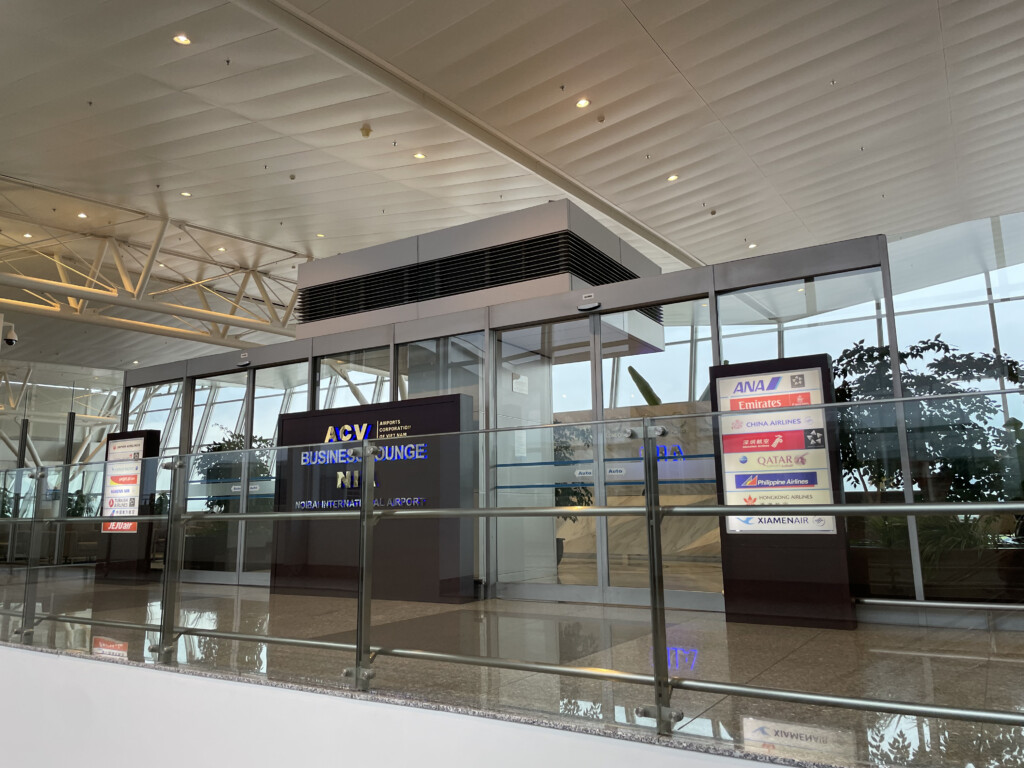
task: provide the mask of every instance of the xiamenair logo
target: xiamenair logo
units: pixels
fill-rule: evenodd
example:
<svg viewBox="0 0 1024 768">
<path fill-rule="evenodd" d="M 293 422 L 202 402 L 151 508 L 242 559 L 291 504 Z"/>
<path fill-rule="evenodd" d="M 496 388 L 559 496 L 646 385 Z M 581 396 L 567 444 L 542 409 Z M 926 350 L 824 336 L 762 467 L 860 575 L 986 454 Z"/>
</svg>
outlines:
<svg viewBox="0 0 1024 768">
<path fill-rule="evenodd" d="M 736 474 L 736 488 L 779 488 L 802 487 L 815 487 L 817 483 L 817 472 L 791 472 L 787 473 Z"/>
<path fill-rule="evenodd" d="M 738 522 L 744 525 L 753 525 L 756 518 L 754 517 L 740 517 L 736 518 Z"/>
<path fill-rule="evenodd" d="M 773 391 L 778 387 L 782 377 L 780 376 L 775 376 L 766 381 L 765 379 L 757 379 L 745 381 L 739 381 L 733 390 L 733 394 L 750 394 Z"/>
</svg>

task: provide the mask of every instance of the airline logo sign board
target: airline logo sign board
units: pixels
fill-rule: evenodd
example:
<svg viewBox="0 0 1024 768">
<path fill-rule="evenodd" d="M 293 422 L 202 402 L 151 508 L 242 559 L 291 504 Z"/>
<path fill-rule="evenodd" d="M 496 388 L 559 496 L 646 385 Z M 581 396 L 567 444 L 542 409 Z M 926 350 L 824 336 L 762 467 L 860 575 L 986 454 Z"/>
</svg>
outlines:
<svg viewBox="0 0 1024 768">
<path fill-rule="evenodd" d="M 144 453 L 144 438 L 139 437 L 110 440 L 108 444 L 102 503 L 102 517 L 109 518 L 138 515 L 141 488 L 142 460 Z M 102 531 L 106 533 L 137 533 L 137 522 L 109 520 L 102 523 Z"/>
<path fill-rule="evenodd" d="M 822 373 L 817 367 L 773 372 L 769 374 L 723 377 L 717 380 L 718 410 L 724 412 L 719 421 L 725 505 L 745 507 L 745 515 L 727 518 L 727 532 L 735 533 L 836 533 L 835 517 L 799 514 L 798 510 L 756 510 L 755 507 L 809 504 L 828 504 L 833 502 L 828 442 L 824 411 L 819 408 L 799 408 L 824 404 Z"/>
</svg>

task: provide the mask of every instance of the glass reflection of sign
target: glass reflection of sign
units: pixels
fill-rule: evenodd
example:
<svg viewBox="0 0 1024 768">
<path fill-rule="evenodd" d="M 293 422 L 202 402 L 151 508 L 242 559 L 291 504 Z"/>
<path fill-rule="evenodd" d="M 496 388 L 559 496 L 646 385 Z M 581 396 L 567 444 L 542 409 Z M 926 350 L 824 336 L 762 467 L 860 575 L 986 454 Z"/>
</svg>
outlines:
<svg viewBox="0 0 1024 768">
<path fill-rule="evenodd" d="M 139 437 L 109 440 L 107 449 L 107 461 L 105 469 L 101 517 L 138 516 L 141 486 L 142 460 L 144 453 L 144 437 Z M 102 531 L 108 533 L 137 533 L 137 522 L 103 521 Z"/>
<path fill-rule="evenodd" d="M 836 533 L 835 517 L 801 514 L 795 509 L 758 510 L 766 506 L 786 507 L 810 504 L 831 504 L 833 499 L 828 440 L 824 411 L 819 408 L 799 408 L 824 404 L 821 369 L 806 368 L 755 375 L 722 377 L 717 380 L 718 410 L 724 412 L 719 421 L 725 505 L 747 507 L 745 515 L 727 517 L 727 532 L 732 533 Z"/>
</svg>

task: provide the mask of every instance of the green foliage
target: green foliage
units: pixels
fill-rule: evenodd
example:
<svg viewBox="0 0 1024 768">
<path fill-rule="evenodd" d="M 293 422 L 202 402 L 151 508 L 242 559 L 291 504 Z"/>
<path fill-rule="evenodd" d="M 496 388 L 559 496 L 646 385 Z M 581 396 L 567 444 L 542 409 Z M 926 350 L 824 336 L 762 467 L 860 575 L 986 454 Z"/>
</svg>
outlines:
<svg viewBox="0 0 1024 768">
<path fill-rule="evenodd" d="M 227 479 L 241 478 L 243 454 L 246 450 L 244 434 L 237 432 L 228 432 L 225 438 L 204 447 L 200 455 L 194 462 L 193 469 L 209 483 Z M 249 453 L 249 478 L 272 475 L 271 464 L 274 455 L 273 443 L 270 439 L 254 436 L 252 449 Z M 219 513 L 227 512 L 234 499 L 211 497 L 204 502 L 208 510 Z"/>
<path fill-rule="evenodd" d="M 628 366 L 627 369 L 637 388 L 647 404 L 653 406 L 662 404 L 662 401 L 644 377 L 635 370 L 632 366 Z"/>
<path fill-rule="evenodd" d="M 580 426 L 564 425 L 553 428 L 553 458 L 555 462 L 567 462 L 575 460 L 577 448 L 588 450 L 592 447 L 592 432 L 590 426 Z M 577 507 L 590 506 L 593 502 L 593 493 L 591 489 L 581 485 L 564 485 L 555 487 L 555 506 Z M 574 523 L 578 521 L 578 515 L 561 515 L 558 519 L 569 520 Z"/>
<path fill-rule="evenodd" d="M 68 499 L 66 514 L 69 517 L 89 517 L 94 516 L 94 510 L 87 497 L 80 488 L 73 493 Z"/>
<path fill-rule="evenodd" d="M 839 414 L 841 461 L 844 475 L 879 500 L 885 491 L 901 487 L 907 479 L 915 485 L 920 500 L 957 502 L 999 501 L 1020 496 L 1021 488 L 1013 489 L 1008 469 L 1017 466 L 1016 455 L 1010 460 L 1011 433 L 995 425 L 1002 421 L 1001 403 L 990 397 L 954 397 L 980 391 L 977 383 L 1001 379 L 1014 385 L 1021 382 L 1021 363 L 1002 354 L 962 353 L 937 337 L 918 342 L 898 354 L 904 395 L 908 397 L 940 396 L 906 402 L 903 407 L 907 434 L 912 478 L 904 478 L 896 429 L 897 408 L 891 404 L 842 409 Z M 839 402 L 865 402 L 893 396 L 889 347 L 867 346 L 862 340 L 835 359 L 836 396 Z M 911 369 L 909 361 L 924 361 Z"/>
</svg>

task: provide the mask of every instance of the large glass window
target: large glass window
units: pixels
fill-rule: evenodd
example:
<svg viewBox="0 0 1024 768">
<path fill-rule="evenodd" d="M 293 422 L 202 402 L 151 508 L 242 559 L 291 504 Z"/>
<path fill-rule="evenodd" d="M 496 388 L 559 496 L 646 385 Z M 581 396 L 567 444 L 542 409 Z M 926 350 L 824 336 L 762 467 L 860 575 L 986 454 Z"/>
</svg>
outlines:
<svg viewBox="0 0 1024 768">
<path fill-rule="evenodd" d="M 390 402 L 391 363 L 389 346 L 346 352 L 322 358 L 319 363 L 319 380 L 318 401 L 320 409 L 324 409 Z"/>
<path fill-rule="evenodd" d="M 261 439 L 270 441 L 274 445 L 277 441 L 277 424 L 279 415 L 307 410 L 309 365 L 304 361 L 296 363 L 259 369 L 255 371 L 255 381 L 252 438 L 254 447 L 262 445 Z"/>
<path fill-rule="evenodd" d="M 215 444 L 220 445 L 230 443 L 236 448 L 244 448 L 244 428 L 245 410 L 244 406 L 247 384 L 247 372 L 235 372 L 195 380 L 195 398 L 193 416 L 192 452 L 197 453 Z"/>
<path fill-rule="evenodd" d="M 160 444 L 161 448 L 161 455 L 174 455 L 178 453 L 180 438 L 180 425 L 182 390 L 182 381 L 176 381 L 133 388 L 130 392 L 128 427 L 130 431 L 155 429 L 161 432 Z"/>
<path fill-rule="evenodd" d="M 430 339 L 399 345 L 396 351 L 398 396 L 400 400 L 454 393 L 466 394 L 472 398 L 474 426 L 479 425 L 479 416 L 484 370 L 484 332 L 474 332 L 455 336 Z"/>
</svg>

